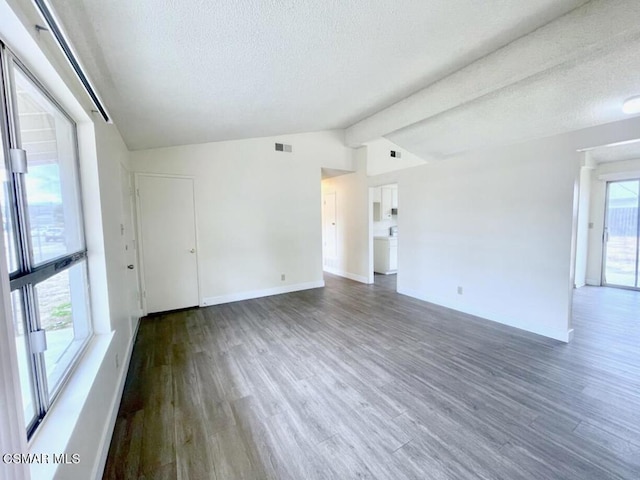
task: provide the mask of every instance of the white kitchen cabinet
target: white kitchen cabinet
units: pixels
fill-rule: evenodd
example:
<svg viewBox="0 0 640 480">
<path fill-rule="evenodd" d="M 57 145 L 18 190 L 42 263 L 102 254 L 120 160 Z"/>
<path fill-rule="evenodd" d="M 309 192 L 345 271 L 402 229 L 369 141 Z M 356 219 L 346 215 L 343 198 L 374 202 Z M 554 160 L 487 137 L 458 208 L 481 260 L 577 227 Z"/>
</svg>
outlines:
<svg viewBox="0 0 640 480">
<path fill-rule="evenodd" d="M 393 196 L 394 188 L 392 187 L 383 186 L 381 189 L 381 216 L 382 220 L 390 220 L 392 217 L 391 209 L 393 208 Z"/>
<path fill-rule="evenodd" d="M 397 185 L 386 185 L 388 186 L 376 187 L 373 191 L 373 218 L 376 222 L 392 220 L 392 209 L 398 209 L 398 192 Z"/>
<path fill-rule="evenodd" d="M 374 272 L 384 274 L 397 273 L 397 237 L 374 237 Z"/>
<path fill-rule="evenodd" d="M 381 203 L 379 202 L 374 202 L 373 205 L 373 219 L 375 222 L 379 222 L 383 220 L 382 216 L 382 212 Z"/>
<path fill-rule="evenodd" d="M 397 238 L 393 238 L 395 239 L 390 239 L 389 244 L 389 264 L 388 262 L 390 272 L 397 272 L 398 255 Z"/>
</svg>

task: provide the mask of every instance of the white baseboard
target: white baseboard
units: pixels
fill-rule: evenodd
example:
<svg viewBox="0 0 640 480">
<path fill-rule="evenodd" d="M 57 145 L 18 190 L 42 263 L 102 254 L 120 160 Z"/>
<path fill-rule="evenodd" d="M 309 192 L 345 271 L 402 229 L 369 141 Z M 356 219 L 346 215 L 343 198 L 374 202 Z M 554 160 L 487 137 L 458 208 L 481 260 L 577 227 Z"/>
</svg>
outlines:
<svg viewBox="0 0 640 480">
<path fill-rule="evenodd" d="M 212 297 L 207 297 L 202 299 L 200 306 L 203 307 L 239 301 L 281 294 L 310 289 L 324 287 L 325 285 L 324 280 L 288 285 L 266 289 L 240 292 L 236 293 Z"/>
<path fill-rule="evenodd" d="M 347 272 L 343 270 L 331 267 L 324 266 L 324 271 L 329 273 L 353 280 L 362 283 L 369 284 L 369 280 L 368 277 Z"/>
<path fill-rule="evenodd" d="M 586 285 L 593 286 L 601 286 L 601 281 L 600 279 L 588 278 L 586 280 Z"/>
<path fill-rule="evenodd" d="M 479 318 L 515 328 L 524 331 L 561 341 L 566 343 L 570 342 L 573 337 L 573 330 L 556 330 L 545 328 L 540 328 L 534 325 L 532 328 L 524 328 L 518 323 L 507 320 L 489 317 L 495 315 L 490 315 L 485 312 L 481 314 L 470 309 L 461 309 L 454 306 L 432 300 L 414 290 L 405 288 L 398 288 L 398 293 L 402 294 L 437 305 L 474 316 Z"/>
<path fill-rule="evenodd" d="M 134 331 L 127 349 L 125 361 L 122 366 L 116 394 L 112 400 L 110 408 L 110 415 L 101 439 L 100 454 L 98 461 L 95 465 L 92 477 L 96 480 L 101 480 L 103 476 L 112 437 L 114 430 L 127 376 L 134 345 L 137 335 L 140 321 L 139 317 L 135 323 Z"/>
</svg>

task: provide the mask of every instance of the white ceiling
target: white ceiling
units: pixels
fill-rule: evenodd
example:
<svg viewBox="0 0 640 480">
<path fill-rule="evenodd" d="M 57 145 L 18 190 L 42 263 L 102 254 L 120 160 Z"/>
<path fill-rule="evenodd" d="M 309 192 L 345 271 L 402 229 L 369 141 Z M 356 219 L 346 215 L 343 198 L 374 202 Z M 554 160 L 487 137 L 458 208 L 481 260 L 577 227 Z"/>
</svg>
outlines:
<svg viewBox="0 0 640 480">
<path fill-rule="evenodd" d="M 640 93 L 640 5 L 637 0 L 594 0 L 488 55 L 401 101 L 348 128 L 345 136 L 347 143 L 353 146 L 372 137 L 383 135 L 393 142 L 428 160 L 443 158 L 468 150 L 486 148 L 598 126 L 628 118 L 621 110 L 624 99 Z"/>
<path fill-rule="evenodd" d="M 328 1 L 324 0 L 249 0 L 228 2 L 157 0 L 58 0 L 52 2 L 76 50 L 130 149 L 136 149 L 349 127 L 584 4 L 586 0 L 407 0 L 403 1 L 371 0 Z M 449 154 L 461 140 L 464 147 L 475 146 L 483 136 L 501 132 L 506 119 L 497 114 L 506 102 L 491 98 L 491 108 L 479 102 L 480 109 L 431 118 L 420 129 L 397 133 L 388 138 L 411 151 L 425 156 Z M 461 138 L 458 122 L 488 122 L 498 122 L 473 131 L 469 138 Z M 575 85 L 567 81 L 561 88 L 570 90 Z M 506 97 L 510 103 L 516 94 L 509 91 Z M 561 122 L 553 128 L 568 128 Z M 561 107 L 574 108 L 569 101 Z"/>
<path fill-rule="evenodd" d="M 640 91 L 640 42 L 633 42 L 600 56 L 588 59 L 580 63 L 571 63 L 477 99 L 468 104 L 457 106 L 443 113 L 388 135 L 391 141 L 406 148 L 410 145 L 414 152 L 426 159 L 441 158 L 461 152 L 503 144 L 517 143 L 527 139 L 539 138 L 616 121 L 628 117 L 620 110 L 624 99 Z"/>
</svg>

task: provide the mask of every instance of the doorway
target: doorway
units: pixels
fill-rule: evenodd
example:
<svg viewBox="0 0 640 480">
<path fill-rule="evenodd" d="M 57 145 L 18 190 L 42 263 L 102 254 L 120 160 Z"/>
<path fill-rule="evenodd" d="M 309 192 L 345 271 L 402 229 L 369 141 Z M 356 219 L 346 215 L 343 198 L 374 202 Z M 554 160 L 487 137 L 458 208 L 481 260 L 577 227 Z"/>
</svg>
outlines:
<svg viewBox="0 0 640 480">
<path fill-rule="evenodd" d="M 143 302 L 145 313 L 169 311 L 199 305 L 199 292 L 196 238 L 196 221 L 194 199 L 194 183 L 192 178 L 142 174 L 136 174 L 136 184 L 138 199 L 138 215 L 143 291 Z"/>
<path fill-rule="evenodd" d="M 372 188 L 370 194 L 372 205 L 371 225 L 373 260 L 371 264 L 373 283 L 379 286 L 396 291 L 397 287 L 398 257 L 398 184 L 388 184 Z"/>
<path fill-rule="evenodd" d="M 639 276 L 640 258 L 640 179 L 629 180 L 611 181 L 607 183 L 604 239 L 603 258 L 603 285 L 640 290 L 640 280 Z"/>
<path fill-rule="evenodd" d="M 137 267 L 138 263 L 137 252 L 137 245 L 135 227 L 135 204 L 133 192 L 133 182 L 132 175 L 121 163 L 120 167 L 121 189 L 121 211 L 123 220 L 121 224 L 120 230 L 126 268 L 125 274 L 127 286 L 130 295 L 129 299 L 130 325 L 133 331 L 142 311 L 140 280 Z"/>
</svg>

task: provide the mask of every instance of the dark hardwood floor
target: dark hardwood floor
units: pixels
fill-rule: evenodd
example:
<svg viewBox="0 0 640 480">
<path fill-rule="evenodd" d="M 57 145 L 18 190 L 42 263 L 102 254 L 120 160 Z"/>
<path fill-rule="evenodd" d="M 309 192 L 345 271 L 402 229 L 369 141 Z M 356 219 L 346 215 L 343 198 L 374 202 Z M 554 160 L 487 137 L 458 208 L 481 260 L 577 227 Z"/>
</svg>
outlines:
<svg viewBox="0 0 640 480">
<path fill-rule="evenodd" d="M 325 288 L 150 317 L 141 322 L 105 471 L 104 479 L 393 479 L 564 479 L 639 479 L 640 467 L 640 293 L 587 286 L 575 292 L 575 339 L 568 345 L 399 295 L 383 285 L 366 285 L 327 275 Z"/>
<path fill-rule="evenodd" d="M 397 288 L 397 274 L 391 274 L 387 275 L 375 273 L 374 276 L 374 283 L 376 287 L 394 291 L 395 292 Z"/>
</svg>

